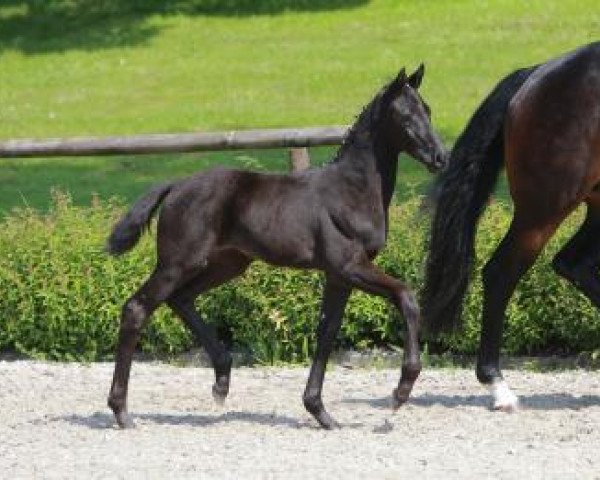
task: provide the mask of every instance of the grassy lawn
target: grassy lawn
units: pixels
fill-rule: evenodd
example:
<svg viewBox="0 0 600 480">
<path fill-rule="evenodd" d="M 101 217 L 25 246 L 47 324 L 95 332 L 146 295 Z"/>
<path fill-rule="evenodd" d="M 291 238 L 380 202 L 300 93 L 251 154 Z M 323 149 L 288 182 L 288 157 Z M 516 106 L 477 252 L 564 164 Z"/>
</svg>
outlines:
<svg viewBox="0 0 600 480">
<path fill-rule="evenodd" d="M 535 63 L 597 38 L 600 27 L 600 11 L 595 0 L 493 0 L 345 0 L 1 0 L 0 5 L 0 138 L 117 134 L 317 125 L 348 123 L 386 80 L 405 64 L 411 69 L 423 60 L 428 67 L 423 92 L 434 110 L 434 122 L 447 142 L 452 142 L 477 104 L 503 74 L 519 66 Z M 22 203 L 44 208 L 52 185 L 71 190 L 76 201 L 88 203 L 91 192 L 132 198 L 153 182 L 186 174 L 216 163 L 271 169 L 286 169 L 286 151 L 198 154 L 194 155 L 0 161 L 0 212 Z M 400 177 L 404 191 L 411 192 L 428 178 L 421 167 L 403 161 Z M 330 149 L 319 149 L 312 152 L 317 164 L 330 156 Z"/>
</svg>

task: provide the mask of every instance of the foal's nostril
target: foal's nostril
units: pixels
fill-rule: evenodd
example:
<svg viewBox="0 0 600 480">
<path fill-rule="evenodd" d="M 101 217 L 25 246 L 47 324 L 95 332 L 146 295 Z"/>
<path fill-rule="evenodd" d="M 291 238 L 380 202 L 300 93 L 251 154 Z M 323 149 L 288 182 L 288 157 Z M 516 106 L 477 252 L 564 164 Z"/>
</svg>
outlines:
<svg viewBox="0 0 600 480">
<path fill-rule="evenodd" d="M 434 165 L 439 168 L 445 166 L 445 155 L 442 153 L 439 152 L 434 155 Z"/>
<path fill-rule="evenodd" d="M 447 166 L 448 162 L 448 156 L 445 152 L 441 152 L 436 155 L 436 164 L 441 168 L 443 168 Z"/>
</svg>

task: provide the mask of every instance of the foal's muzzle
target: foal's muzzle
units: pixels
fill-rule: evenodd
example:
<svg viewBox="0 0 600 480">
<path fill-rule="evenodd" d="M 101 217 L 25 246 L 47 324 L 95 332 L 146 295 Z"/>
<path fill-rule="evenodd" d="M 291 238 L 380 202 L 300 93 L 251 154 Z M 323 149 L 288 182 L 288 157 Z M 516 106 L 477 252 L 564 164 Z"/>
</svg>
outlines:
<svg viewBox="0 0 600 480">
<path fill-rule="evenodd" d="M 433 173 L 440 171 L 446 168 L 448 161 L 448 156 L 446 152 L 442 151 L 435 151 L 430 157 L 428 162 L 424 162 L 429 171 Z"/>
</svg>

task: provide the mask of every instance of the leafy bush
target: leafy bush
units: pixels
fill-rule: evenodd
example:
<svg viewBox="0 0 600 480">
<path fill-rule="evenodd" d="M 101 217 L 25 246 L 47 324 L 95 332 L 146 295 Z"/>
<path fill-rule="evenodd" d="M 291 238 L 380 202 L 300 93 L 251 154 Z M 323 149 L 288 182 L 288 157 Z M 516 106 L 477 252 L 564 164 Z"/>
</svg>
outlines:
<svg viewBox="0 0 600 480">
<path fill-rule="evenodd" d="M 36 357 L 59 359 L 91 359 L 108 358 L 114 349 L 121 303 L 140 282 L 143 274 L 151 269 L 154 261 L 150 239 L 145 238 L 140 249 L 118 262 L 103 253 L 105 237 L 118 212 L 113 203 L 102 205 L 95 200 L 90 208 L 72 207 L 67 196 L 56 192 L 50 213 L 44 215 L 25 209 L 16 211 L 2 222 L 0 238 L 0 289 L 2 296 L 0 307 L 0 348 L 9 347 Z M 189 337 L 182 329 L 173 327 L 173 322 L 160 311 L 144 337 L 143 348 L 165 351 L 177 351 L 190 345 Z"/>
<path fill-rule="evenodd" d="M 155 261 L 153 235 L 147 235 L 132 252 L 116 260 L 103 252 L 105 238 L 122 209 L 120 204 L 94 202 L 86 208 L 72 206 L 68 196 L 56 192 L 51 210 L 46 215 L 25 209 L 14 212 L 0 222 L 0 349 L 12 349 L 39 358 L 93 360 L 111 358 L 114 350 L 121 306 L 151 271 Z M 302 362 L 313 353 L 322 279 L 319 273 L 272 268 L 257 261 L 244 276 L 199 298 L 197 304 L 206 319 L 218 325 L 221 331 L 231 330 L 233 343 L 238 347 L 250 350 L 259 361 L 270 363 L 279 360 Z M 549 266 L 553 254 L 576 229 L 582 217 L 579 213 L 560 230 L 530 273 L 523 279 L 509 307 L 504 345 L 506 353 L 570 352 L 594 350 L 600 345 L 600 323 L 597 311 L 586 299 L 554 274 Z M 416 288 L 420 284 L 424 255 L 424 233 L 428 219 L 418 214 L 418 201 L 412 201 L 393 208 L 390 213 L 391 225 L 388 246 L 378 259 L 378 264 L 386 271 Z M 358 348 L 402 345 L 403 323 L 395 309 L 383 300 L 357 292 L 351 296 L 339 341 L 340 346 Z M 463 353 L 476 353 L 480 326 L 481 294 L 479 271 L 507 229 L 511 214 L 506 207 L 498 203 L 490 206 L 479 229 L 478 240 L 478 263 L 471 292 L 466 301 L 464 332 L 447 336 L 433 344 L 434 348 Z M 164 306 L 156 312 L 143 335 L 141 349 L 154 354 L 175 354 L 190 348 L 194 343 L 190 335 Z"/>
</svg>

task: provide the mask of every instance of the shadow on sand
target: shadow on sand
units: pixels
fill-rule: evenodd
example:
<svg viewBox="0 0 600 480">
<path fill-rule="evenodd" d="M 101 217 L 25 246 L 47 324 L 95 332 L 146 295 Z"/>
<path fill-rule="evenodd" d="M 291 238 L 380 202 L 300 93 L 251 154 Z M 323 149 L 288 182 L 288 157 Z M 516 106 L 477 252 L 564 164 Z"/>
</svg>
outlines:
<svg viewBox="0 0 600 480">
<path fill-rule="evenodd" d="M 314 421 L 304 418 L 300 419 L 274 413 L 269 414 L 235 411 L 231 411 L 221 414 L 212 415 L 194 414 L 171 414 L 151 413 L 131 414 L 135 423 L 177 426 L 182 425 L 196 427 L 205 427 L 225 423 L 247 423 L 272 427 L 284 427 L 299 429 L 319 430 L 320 428 Z M 600 406 L 600 396 L 592 395 L 574 396 L 570 394 L 553 393 L 546 394 L 520 395 L 521 409 L 526 410 L 550 411 L 567 410 L 577 411 Z M 490 410 L 490 397 L 486 395 L 450 395 L 425 394 L 411 398 L 409 404 L 418 407 L 426 407 L 440 406 L 452 409 L 460 407 L 474 407 Z M 51 421 L 63 422 L 92 429 L 101 429 L 116 428 L 113 415 L 107 412 L 96 412 L 89 415 L 74 414 L 52 418 Z M 341 401 L 346 404 L 364 404 L 376 409 L 387 410 L 392 406 L 389 397 L 371 399 L 359 398 L 346 398 Z M 363 423 L 342 423 L 343 429 L 364 427 Z"/>
<path fill-rule="evenodd" d="M 299 419 L 283 415 L 233 411 L 215 415 L 189 414 L 168 414 L 152 413 L 132 414 L 134 423 L 151 423 L 160 425 L 204 427 L 224 423 L 247 423 L 272 427 L 286 427 L 298 429 L 321 430 L 317 423 L 305 418 Z M 109 413 L 96 412 L 90 415 L 81 415 L 77 414 L 55 417 L 52 421 L 64 422 L 93 429 L 99 429 L 116 428 L 114 417 Z M 362 423 L 342 423 L 343 428 L 360 428 Z"/>
<path fill-rule="evenodd" d="M 572 410 L 576 411 L 592 407 L 600 406 L 600 396 L 592 395 L 574 396 L 570 394 L 556 393 L 545 394 L 519 395 L 520 405 L 523 410 L 540 410 L 544 411 L 557 410 Z M 479 407 L 485 409 L 491 409 L 491 397 L 487 395 L 453 395 L 424 394 L 410 398 L 409 404 L 421 407 L 430 407 L 438 405 L 448 408 L 467 407 Z M 345 399 L 341 402 L 351 404 L 366 404 L 374 408 L 383 409 L 389 409 L 391 404 L 390 398 L 366 399 L 357 398 Z"/>
</svg>

